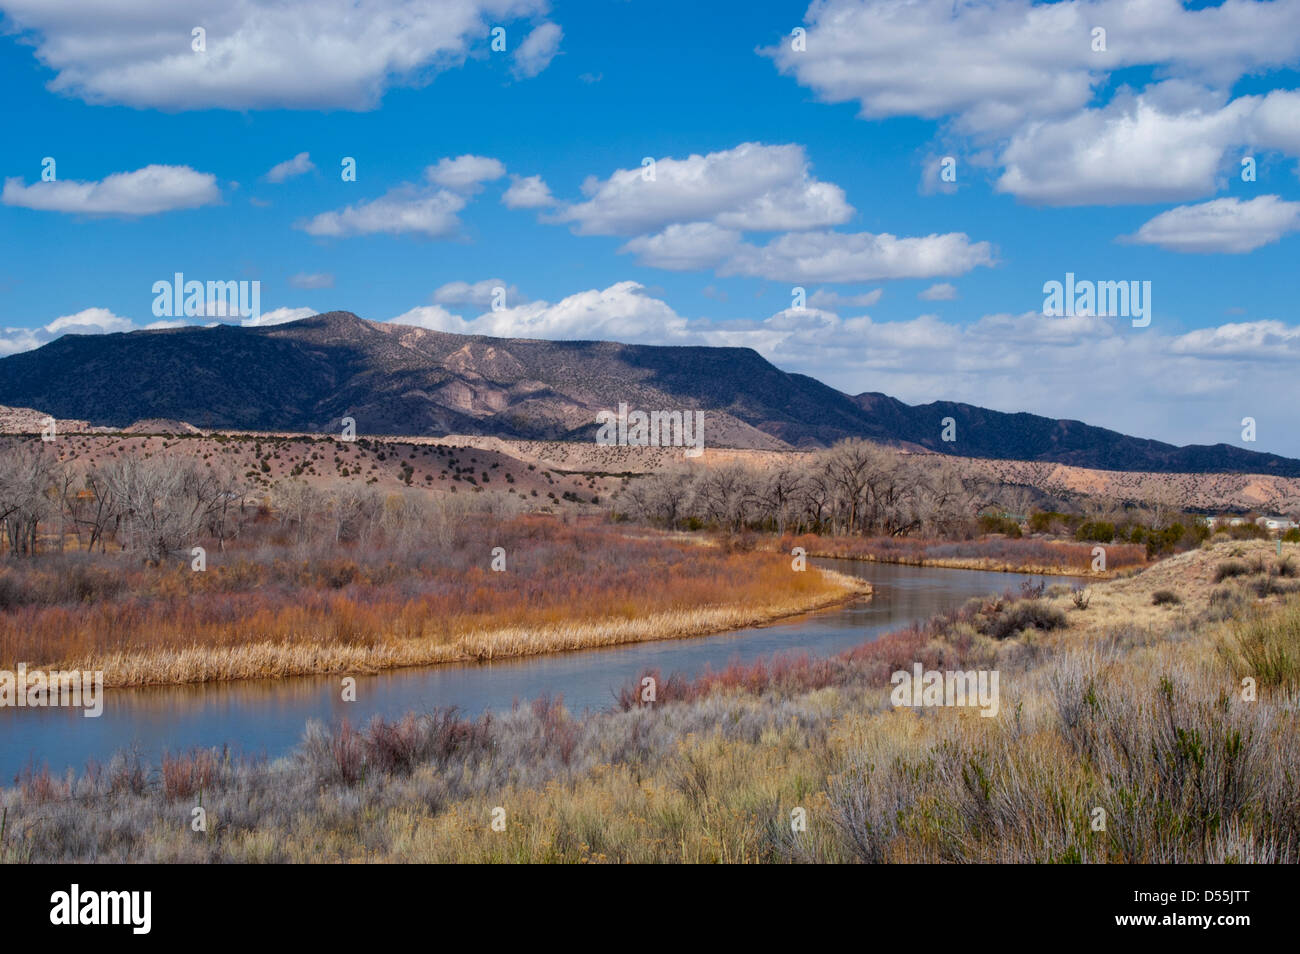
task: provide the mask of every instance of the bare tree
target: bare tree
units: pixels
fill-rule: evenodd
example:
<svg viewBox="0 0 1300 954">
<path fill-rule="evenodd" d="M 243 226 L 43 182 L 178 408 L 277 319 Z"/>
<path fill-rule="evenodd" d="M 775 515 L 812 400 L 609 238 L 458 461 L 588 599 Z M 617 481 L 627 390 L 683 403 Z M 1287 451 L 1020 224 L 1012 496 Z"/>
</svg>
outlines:
<svg viewBox="0 0 1300 954">
<path fill-rule="evenodd" d="M 39 524 L 51 510 L 51 494 L 55 485 L 53 458 L 40 444 L 27 443 L 0 455 L 0 522 L 11 553 L 18 555 L 33 555 L 37 548 Z"/>
</svg>

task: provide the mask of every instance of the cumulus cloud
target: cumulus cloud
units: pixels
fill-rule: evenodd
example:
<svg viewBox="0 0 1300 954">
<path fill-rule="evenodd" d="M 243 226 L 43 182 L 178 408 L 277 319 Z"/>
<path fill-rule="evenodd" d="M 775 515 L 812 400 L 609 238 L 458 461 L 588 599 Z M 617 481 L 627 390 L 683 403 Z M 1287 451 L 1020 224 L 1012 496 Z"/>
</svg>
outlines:
<svg viewBox="0 0 1300 954">
<path fill-rule="evenodd" d="M 639 264 L 669 270 L 691 270 L 716 267 L 731 257 L 742 242 L 740 233 L 706 222 L 671 225 L 658 234 L 638 237 L 624 244 L 619 251 L 637 254 Z"/>
<path fill-rule="evenodd" d="M 117 315 L 107 308 L 91 307 L 75 313 L 58 317 L 43 326 L 35 328 L 7 328 L 0 332 L 0 356 L 7 355 L 34 349 L 65 334 L 103 334 L 131 331 L 136 327 L 130 319 Z"/>
<path fill-rule="evenodd" d="M 554 214 L 555 221 L 572 223 L 577 234 L 638 236 L 653 233 L 673 224 L 705 222 L 730 230 L 773 231 L 816 228 L 844 223 L 853 213 L 840 186 L 814 179 L 802 145 L 767 145 L 745 142 L 732 149 L 679 159 L 665 158 L 655 160 L 652 178 L 645 167 L 618 170 L 604 180 L 591 177 L 582 186 L 587 200 L 566 206 Z"/>
<path fill-rule="evenodd" d="M 547 68 L 558 51 L 563 34 L 561 29 L 557 24 L 548 21 L 541 24 L 532 30 L 514 52 L 514 72 L 517 77 L 528 78 L 536 76 Z"/>
<path fill-rule="evenodd" d="M 339 237 L 379 233 L 394 235 L 415 234 L 430 238 L 447 238 L 458 234 L 461 225 L 458 214 L 467 204 L 462 196 L 444 189 L 430 192 L 406 185 L 394 189 L 374 200 L 319 214 L 294 226 L 314 236 Z"/>
<path fill-rule="evenodd" d="M 426 169 L 426 178 L 434 184 L 456 191 L 477 191 L 482 183 L 501 178 L 507 172 L 504 164 L 494 158 L 466 154 L 456 158 L 444 158 Z"/>
<path fill-rule="evenodd" d="M 475 45 L 485 43 L 491 26 L 533 18 L 546 12 L 547 0 L 450 0 L 433 4 L 423 0 L 231 0 L 195 11 L 194 5 L 153 0 L 117 0 L 111 7 L 77 0 L 4 0 L 2 7 L 11 25 L 32 42 L 39 62 L 56 73 L 48 88 L 89 102 L 169 109 L 371 109 L 394 84 L 416 85 L 463 63 Z M 549 61 L 560 38 L 539 26 L 525 41 L 527 59 L 516 54 L 516 67 L 540 71 Z M 191 30 L 201 24 L 206 33 L 204 52 L 192 50 Z"/>
<path fill-rule="evenodd" d="M 1193 205 L 1183 205 L 1167 211 L 1144 223 L 1134 235 L 1125 238 L 1129 243 L 1155 245 L 1176 252 L 1242 254 L 1279 240 L 1288 233 L 1300 230 L 1300 202 L 1283 201 L 1278 195 L 1266 195 L 1250 200 L 1224 198 Z"/>
<path fill-rule="evenodd" d="M 963 233 L 934 234 L 922 237 L 901 238 L 887 233 L 800 232 L 782 235 L 764 246 L 742 245 L 735 254 L 719 268 L 720 274 L 805 282 L 863 282 L 887 279 L 922 278 L 963 274 L 978 266 L 994 264 L 993 246 L 986 242 L 973 242 Z"/>
<path fill-rule="evenodd" d="M 276 164 L 267 172 L 266 179 L 273 183 L 280 183 L 292 178 L 306 173 L 316 168 L 307 152 L 300 152 L 291 159 Z"/>
<path fill-rule="evenodd" d="M 1300 152 L 1300 92 L 1275 91 L 1267 96 L 1243 96 L 1229 102 L 1209 91 L 1169 82 L 1137 95 L 1122 92 L 1104 108 L 1086 110 L 1066 119 L 1035 124 L 1011 137 L 1000 157 L 1004 169 L 996 188 L 1029 201 L 1054 205 L 1113 204 L 1176 201 L 1213 194 L 1221 185 L 1229 151 L 1244 146 Z"/>
<path fill-rule="evenodd" d="M 1237 147 L 1273 149 L 1300 156 L 1300 114 L 1293 90 L 1227 100 L 1235 82 L 1244 76 L 1294 66 L 1300 58 L 1300 4 L 1292 0 L 1230 0 L 1193 10 L 1176 0 L 1065 0 L 1049 4 L 1012 0 L 954 4 L 948 0 L 819 0 L 806 12 L 806 50 L 796 50 L 790 37 L 763 52 L 784 72 L 828 102 L 857 102 L 864 119 L 910 116 L 947 121 L 946 129 L 978 150 L 988 149 L 998 167 L 997 188 L 1030 202 L 1063 205 L 1180 201 L 1212 194 L 1221 182 L 1226 153 Z M 1109 93 L 1120 70 L 1125 79 L 1153 74 L 1160 81 L 1136 91 L 1121 86 Z M 926 165 L 921 191 L 952 189 L 938 181 L 933 156 Z M 1106 31 L 1104 50 L 1092 33 L 1098 26 Z"/>
<path fill-rule="evenodd" d="M 257 315 L 241 319 L 240 325 L 247 327 L 254 327 L 275 325 L 298 320 L 320 314 L 316 309 L 304 307 L 294 308 L 282 307 Z"/>
<path fill-rule="evenodd" d="M 951 0 L 822 0 L 808 8 L 806 50 L 798 52 L 789 38 L 765 51 L 779 69 L 829 102 L 858 102 L 863 118 L 918 116 L 935 119 L 954 117 L 967 132 L 1005 132 L 1031 121 L 1069 114 L 1086 106 L 1111 72 L 1130 67 L 1156 67 L 1165 74 L 1228 85 L 1249 72 L 1293 63 L 1300 54 L 1300 4 L 1229 0 L 1217 6 L 1192 11 L 1177 0 L 1065 0 L 1047 5 L 1018 0 L 952 4 Z M 1093 50 L 1092 30 L 1100 25 L 1108 31 L 1105 51 Z"/>
<path fill-rule="evenodd" d="M 21 178 L 7 178 L 0 199 L 5 205 L 32 209 L 76 214 L 141 216 L 214 204 L 221 199 L 215 176 L 198 172 L 189 167 L 151 164 L 139 170 L 112 174 L 99 181 L 77 181 L 71 180 L 39 181 L 27 186 Z"/>
<path fill-rule="evenodd" d="M 935 301 L 942 301 L 955 300 L 957 297 L 956 287 L 949 283 L 938 283 L 927 288 L 918 294 L 918 298 L 922 300 Z"/>
<path fill-rule="evenodd" d="M 512 183 L 502 197 L 502 203 L 511 209 L 538 209 L 550 207 L 557 204 L 548 186 L 540 175 L 521 177 L 512 175 Z"/>
<path fill-rule="evenodd" d="M 521 298 L 515 285 L 507 285 L 502 279 L 486 279 L 478 282 L 452 281 L 441 286 L 433 293 L 433 302 L 442 305 L 466 305 L 489 306 L 495 297 L 497 289 L 504 289 L 506 303 L 520 303 Z"/>
<path fill-rule="evenodd" d="M 823 230 L 823 226 L 844 223 L 853 213 L 840 186 L 813 178 L 803 146 L 744 143 L 732 149 L 681 159 L 661 159 L 642 169 L 620 169 L 604 180 L 589 178 L 583 185 L 586 201 L 564 205 L 544 221 L 571 223 L 576 234 L 633 235 L 618 251 L 635 255 L 641 265 L 675 271 L 715 269 L 718 274 L 810 282 L 856 282 L 961 274 L 976 266 L 993 264 L 992 247 L 983 242 L 973 243 L 962 233 L 901 238 L 888 233 L 842 233 Z M 782 232 L 763 246 L 744 240 L 748 232 Z"/>
<path fill-rule="evenodd" d="M 456 333 L 473 333 L 463 318 L 438 305 L 427 305 L 414 308 L 391 320 L 391 323 L 422 328 L 429 330 Z"/>
<path fill-rule="evenodd" d="M 680 336 L 688 323 L 666 303 L 647 294 L 642 285 L 625 280 L 602 290 L 594 289 L 574 294 L 554 303 L 536 301 L 485 313 L 468 320 L 449 312 L 439 305 L 418 307 L 391 319 L 394 324 L 410 324 L 442 331 L 503 337 L 529 337 L 553 339 L 605 339 L 627 341 L 658 340 Z"/>
</svg>

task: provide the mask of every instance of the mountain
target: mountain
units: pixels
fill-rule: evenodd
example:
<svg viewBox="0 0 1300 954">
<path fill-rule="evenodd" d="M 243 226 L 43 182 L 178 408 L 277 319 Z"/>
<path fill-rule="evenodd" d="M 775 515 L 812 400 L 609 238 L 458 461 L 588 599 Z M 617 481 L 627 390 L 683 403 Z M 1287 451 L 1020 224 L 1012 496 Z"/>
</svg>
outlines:
<svg viewBox="0 0 1300 954">
<path fill-rule="evenodd" d="M 593 440 L 596 412 L 626 403 L 633 410 L 704 409 L 706 441 L 709 445 L 760 448 L 825 446 L 845 437 L 862 437 L 901 446 L 973 457 L 1048 462 L 1124 471 L 1254 473 L 1300 477 L 1300 461 L 1225 445 L 1177 447 L 1082 424 L 1023 413 L 1009 414 L 949 401 L 910 406 L 880 393 L 846 395 L 805 375 L 783 372 L 751 349 L 631 345 L 611 342 L 510 339 L 460 335 L 360 319 L 349 312 L 332 312 L 290 323 L 263 327 L 192 327 L 102 335 L 66 335 L 40 348 L 0 359 L 0 403 L 119 429 L 141 419 L 167 418 L 205 428 L 337 432 L 343 417 L 355 418 L 358 434 L 473 434 L 526 439 Z M 956 442 L 941 441 L 941 421 L 950 416 L 956 423 Z"/>
</svg>

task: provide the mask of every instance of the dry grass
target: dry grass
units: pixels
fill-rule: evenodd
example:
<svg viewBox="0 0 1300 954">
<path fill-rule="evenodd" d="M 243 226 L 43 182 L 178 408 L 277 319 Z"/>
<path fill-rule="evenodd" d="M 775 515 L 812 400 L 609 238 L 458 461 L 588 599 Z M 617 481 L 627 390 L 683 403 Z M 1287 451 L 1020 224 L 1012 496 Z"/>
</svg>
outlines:
<svg viewBox="0 0 1300 954">
<path fill-rule="evenodd" d="M 816 568 L 792 573 L 789 560 L 770 554 L 722 552 L 647 533 L 625 538 L 614 526 L 570 525 L 539 518 L 519 518 L 501 523 L 479 523 L 441 548 L 334 548 L 323 555 L 300 555 L 291 548 L 273 546 L 213 556 L 209 571 L 143 567 L 119 555 L 50 557 L 0 570 L 0 600 L 10 608 L 0 618 L 0 668 L 103 669 L 107 687 L 140 686 L 329 673 L 363 673 L 398 667 L 511 657 L 707 634 L 763 623 L 865 594 L 870 587 L 860 580 Z M 507 551 L 507 571 L 494 573 L 487 565 L 493 545 Z"/>
<path fill-rule="evenodd" d="M 202 646 L 89 656 L 61 666 L 105 671 L 105 686 L 116 687 L 173 684 L 334 673 L 369 673 L 395 668 L 508 658 L 648 641 L 701 636 L 755 625 L 829 606 L 870 592 L 869 585 L 855 578 L 822 569 L 796 579 L 787 574 L 776 575 L 766 585 L 744 594 L 748 603 L 679 609 L 635 617 L 613 616 L 495 628 L 486 627 L 430 637 L 409 637 L 395 631 L 381 634 L 373 643 L 310 642 L 281 643 L 262 641 L 222 647 Z"/>
</svg>

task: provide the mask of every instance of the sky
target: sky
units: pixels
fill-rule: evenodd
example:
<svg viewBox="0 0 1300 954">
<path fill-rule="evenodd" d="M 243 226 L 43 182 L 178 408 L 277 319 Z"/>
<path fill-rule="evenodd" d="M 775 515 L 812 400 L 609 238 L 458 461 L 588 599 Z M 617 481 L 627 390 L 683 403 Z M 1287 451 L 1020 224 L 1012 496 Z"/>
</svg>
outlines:
<svg viewBox="0 0 1300 954">
<path fill-rule="evenodd" d="M 0 112 L 0 356 L 28 350 L 68 333 L 113 333 L 185 323 L 274 323 L 332 310 L 463 334 L 751 347 L 783 369 L 811 375 L 848 393 L 883 392 L 913 404 L 947 399 L 1077 420 L 1175 443 L 1226 443 L 1300 458 L 1300 324 L 1294 311 L 1300 240 L 1300 0 L 1182 4 L 1172 0 L 980 1 L 821 0 L 817 3 L 513 0 L 0 0 Z M 157 314 L 155 282 L 259 281 L 260 312 L 241 319 Z M 1047 283 L 1121 282 L 1141 293 L 1146 317 L 1101 305 L 1063 317 L 1044 313 Z"/>
</svg>

